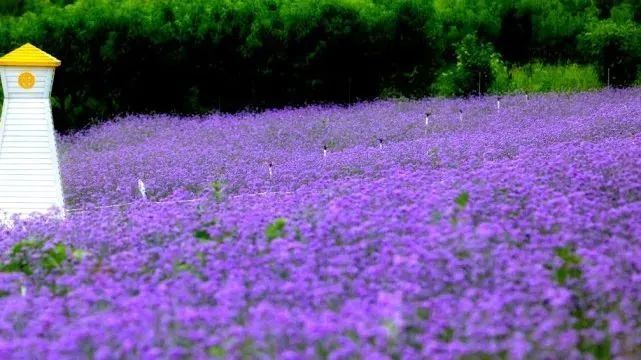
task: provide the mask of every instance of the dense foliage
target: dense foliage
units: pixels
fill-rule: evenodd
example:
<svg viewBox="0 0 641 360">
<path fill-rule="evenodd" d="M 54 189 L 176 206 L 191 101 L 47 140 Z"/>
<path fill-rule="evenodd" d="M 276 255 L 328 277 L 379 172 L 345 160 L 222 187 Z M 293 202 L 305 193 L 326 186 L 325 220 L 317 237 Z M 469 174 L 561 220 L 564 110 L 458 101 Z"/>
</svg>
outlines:
<svg viewBox="0 0 641 360">
<path fill-rule="evenodd" d="M 641 116 L 640 89 L 581 94 L 503 97 L 499 111 L 494 97 L 459 100 L 386 101 L 358 104 L 349 108 L 319 106 L 262 113 L 197 117 L 131 116 L 61 139 L 63 183 L 70 209 L 135 202 L 127 205 L 69 213 L 67 221 L 33 220 L 0 231 L 0 358 L 5 359 L 44 358 L 59 359 L 213 358 L 242 359 L 540 359 L 633 359 L 641 357 Z M 195 200 L 182 203 L 143 202 L 135 189 L 138 177 L 145 181 L 150 200 Z M 431 112 L 427 127 L 423 114 Z"/>
<path fill-rule="evenodd" d="M 434 91 L 440 95 L 455 96 L 467 95 L 472 93 L 479 95 L 486 93 L 499 75 L 497 72 L 504 71 L 502 63 L 499 56 L 494 52 L 492 46 L 486 43 L 481 43 L 477 37 L 473 34 L 468 34 L 463 39 L 456 47 L 455 51 L 456 57 L 456 62 L 454 66 L 441 74 L 434 85 Z"/>
<path fill-rule="evenodd" d="M 621 24 L 611 21 L 603 21 L 582 36 L 584 51 L 595 59 L 598 64 L 599 74 L 601 80 L 615 86 L 628 86 L 634 83 L 638 77 L 639 65 L 641 62 L 641 27 L 628 22 Z"/>
<path fill-rule="evenodd" d="M 628 85 L 635 81 L 641 50 L 640 34 L 641 4 L 632 0 L 535 0 L 247 0 L 237 1 L 215 0 L 0 0 L 0 45 L 0 54 L 30 41 L 64 60 L 55 84 L 54 99 L 56 125 L 59 130 L 82 127 L 95 118 L 100 119 L 115 113 L 140 112 L 173 112 L 190 113 L 321 102 L 345 103 L 382 96 L 452 95 L 477 93 L 480 84 L 481 91 L 505 92 L 515 89 L 509 82 L 496 83 L 497 69 L 531 63 L 594 63 L 604 85 L 610 67 L 612 85 Z M 464 55 L 466 49 L 481 55 L 478 59 Z M 489 58 L 494 64 L 488 69 Z"/>
</svg>

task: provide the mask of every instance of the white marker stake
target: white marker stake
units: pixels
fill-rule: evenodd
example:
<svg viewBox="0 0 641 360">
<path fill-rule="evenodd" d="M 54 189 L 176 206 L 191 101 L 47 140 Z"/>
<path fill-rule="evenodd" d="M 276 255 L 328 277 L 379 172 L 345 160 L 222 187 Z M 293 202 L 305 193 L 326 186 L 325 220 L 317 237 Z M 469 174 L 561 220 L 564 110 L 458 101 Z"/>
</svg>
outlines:
<svg viewBox="0 0 641 360">
<path fill-rule="evenodd" d="M 429 121 L 430 113 L 426 113 L 425 120 L 425 126 L 427 127 L 429 125 Z"/>
<path fill-rule="evenodd" d="M 269 177 L 272 178 L 273 174 L 273 169 L 272 171 L 273 166 L 271 162 L 269 164 Z"/>
<path fill-rule="evenodd" d="M 26 297 L 27 293 L 27 290 L 26 286 L 22 285 L 20 287 L 20 294 L 22 297 Z"/>
<path fill-rule="evenodd" d="M 500 96 L 498 99 L 497 97 L 497 110 L 500 110 L 501 106 L 500 100 L 501 100 Z"/>
<path fill-rule="evenodd" d="M 145 185 L 141 179 L 139 179 L 138 182 L 138 188 L 141 195 L 144 200 L 147 200 L 147 197 Z"/>
<path fill-rule="evenodd" d="M 327 146 L 325 145 L 323 149 L 323 156 L 326 157 L 327 155 Z"/>
<path fill-rule="evenodd" d="M 462 123 L 463 119 L 463 112 L 461 108 L 459 111 L 459 121 L 461 121 Z"/>
<path fill-rule="evenodd" d="M 382 149 L 383 145 L 383 139 L 379 138 L 379 148 Z"/>
<path fill-rule="evenodd" d="M 529 103 L 529 96 L 526 92 L 525 97 L 526 103 Z"/>
</svg>

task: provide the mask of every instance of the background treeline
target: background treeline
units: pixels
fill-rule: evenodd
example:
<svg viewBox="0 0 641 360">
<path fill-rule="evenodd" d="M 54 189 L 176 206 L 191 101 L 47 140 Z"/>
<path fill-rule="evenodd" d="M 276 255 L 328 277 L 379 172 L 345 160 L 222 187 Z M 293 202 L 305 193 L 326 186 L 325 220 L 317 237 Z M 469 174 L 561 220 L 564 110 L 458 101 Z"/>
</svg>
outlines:
<svg viewBox="0 0 641 360">
<path fill-rule="evenodd" d="M 59 57 L 64 63 L 58 71 L 54 87 L 54 115 L 58 130 L 79 128 L 114 114 L 129 112 L 166 112 L 195 113 L 216 110 L 226 111 L 321 102 L 346 102 L 384 96 L 464 95 L 490 92 L 586 90 L 604 85 L 627 86 L 638 82 L 641 53 L 641 1 L 633 0 L 195 0 L 0 0 L 0 55 L 28 41 Z"/>
</svg>

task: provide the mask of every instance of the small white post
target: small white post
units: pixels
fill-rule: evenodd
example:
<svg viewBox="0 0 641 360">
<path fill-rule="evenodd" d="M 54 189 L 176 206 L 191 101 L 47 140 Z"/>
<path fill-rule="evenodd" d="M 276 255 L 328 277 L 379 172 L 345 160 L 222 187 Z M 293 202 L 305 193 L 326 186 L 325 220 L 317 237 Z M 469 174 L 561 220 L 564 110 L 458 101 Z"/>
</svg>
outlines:
<svg viewBox="0 0 641 360">
<path fill-rule="evenodd" d="M 427 112 L 425 115 L 425 125 L 426 127 L 429 126 L 429 120 L 431 113 Z"/>
<path fill-rule="evenodd" d="M 378 139 L 379 143 L 379 148 L 382 149 L 383 145 L 383 139 L 381 138 Z"/>
<path fill-rule="evenodd" d="M 20 287 L 20 294 L 22 297 L 26 297 L 27 293 L 27 289 L 25 285 L 23 283 Z"/>
<path fill-rule="evenodd" d="M 273 166 L 272 162 L 269 162 L 268 167 L 269 173 L 269 177 L 272 178 L 273 174 Z"/>
<path fill-rule="evenodd" d="M 323 157 L 327 157 L 327 145 L 324 145 L 323 148 Z"/>
<path fill-rule="evenodd" d="M 526 103 L 529 103 L 529 97 L 528 93 L 525 93 L 525 99 Z"/>
<path fill-rule="evenodd" d="M 497 100 L 496 104 L 497 106 L 497 110 L 500 110 L 501 106 L 501 97 L 498 97 Z"/>
<path fill-rule="evenodd" d="M 463 119 L 463 110 L 461 109 L 459 109 L 459 121 L 461 121 L 462 123 Z"/>
<path fill-rule="evenodd" d="M 147 200 L 146 188 L 145 185 L 141 179 L 139 179 L 138 182 L 138 188 L 141 195 L 144 200 Z"/>
</svg>

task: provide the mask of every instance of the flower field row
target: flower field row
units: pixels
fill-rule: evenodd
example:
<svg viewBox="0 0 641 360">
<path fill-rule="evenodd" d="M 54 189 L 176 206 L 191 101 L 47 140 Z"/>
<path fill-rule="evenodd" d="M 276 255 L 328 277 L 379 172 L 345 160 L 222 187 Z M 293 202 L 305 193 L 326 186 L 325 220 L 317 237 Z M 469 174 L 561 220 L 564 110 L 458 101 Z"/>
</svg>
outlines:
<svg viewBox="0 0 641 360">
<path fill-rule="evenodd" d="M 498 111 L 495 97 L 464 100 L 380 101 L 345 108 L 320 106 L 245 114 L 181 118 L 166 116 L 131 116 L 61 139 L 63 179 L 68 206 L 79 209 L 63 221 L 32 219 L 0 232 L 0 358 L 142 358 L 415 359 L 636 358 L 641 351 L 641 90 L 609 90 L 591 94 L 504 97 Z M 144 180 L 149 198 L 160 203 L 141 200 L 135 186 L 138 179 Z M 202 202 L 170 202 L 200 198 Z M 432 114 L 426 127 L 425 112 Z"/>
</svg>

